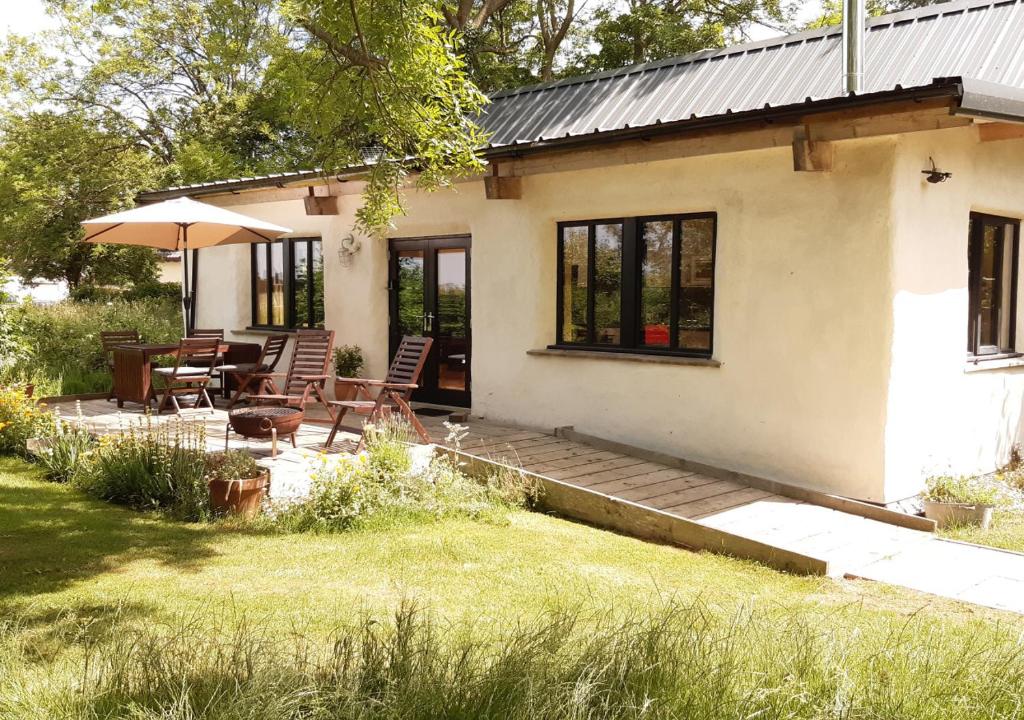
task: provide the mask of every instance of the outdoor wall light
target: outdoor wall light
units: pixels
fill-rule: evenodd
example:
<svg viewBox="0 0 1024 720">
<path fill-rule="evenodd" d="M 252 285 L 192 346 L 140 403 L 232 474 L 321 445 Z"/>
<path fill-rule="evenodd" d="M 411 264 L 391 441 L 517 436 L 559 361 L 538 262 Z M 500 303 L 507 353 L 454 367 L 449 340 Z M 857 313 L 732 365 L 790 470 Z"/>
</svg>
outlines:
<svg viewBox="0 0 1024 720">
<path fill-rule="evenodd" d="M 382 161 L 385 155 L 385 147 L 375 144 L 364 146 L 359 149 L 360 155 L 365 165 L 374 165 Z"/>
<path fill-rule="evenodd" d="M 339 262 L 343 267 L 347 267 L 351 266 L 354 256 L 361 250 L 361 243 L 354 235 L 350 234 L 341 239 L 338 251 Z"/>
<path fill-rule="evenodd" d="M 931 164 L 931 169 L 927 169 L 920 171 L 927 176 L 926 178 L 927 182 L 934 184 L 942 183 L 952 177 L 952 172 L 940 171 L 936 166 L 933 158 L 929 157 L 929 160 Z"/>
</svg>

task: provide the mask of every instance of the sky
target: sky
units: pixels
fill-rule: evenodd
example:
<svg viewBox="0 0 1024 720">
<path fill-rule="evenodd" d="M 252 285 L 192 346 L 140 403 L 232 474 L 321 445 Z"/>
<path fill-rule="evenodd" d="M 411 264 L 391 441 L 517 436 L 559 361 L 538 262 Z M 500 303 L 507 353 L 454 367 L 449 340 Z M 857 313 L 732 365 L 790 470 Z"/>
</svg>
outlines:
<svg viewBox="0 0 1024 720">
<path fill-rule="evenodd" d="M 0 35 L 4 35 L 8 32 L 13 32 L 21 34 L 28 34 L 43 29 L 47 26 L 47 19 L 43 6 L 42 0 L 0 0 L 0 6 L 2 10 L 0 14 Z"/>
<path fill-rule="evenodd" d="M 0 36 L 12 31 L 21 34 L 27 34 L 46 28 L 48 20 L 44 11 L 42 0 L 0 0 Z M 801 9 L 798 20 L 804 22 L 811 20 L 816 16 L 821 6 L 820 0 L 808 0 Z M 753 39 L 763 39 L 778 35 L 776 31 L 766 28 L 757 27 L 752 29 L 751 35 Z"/>
</svg>

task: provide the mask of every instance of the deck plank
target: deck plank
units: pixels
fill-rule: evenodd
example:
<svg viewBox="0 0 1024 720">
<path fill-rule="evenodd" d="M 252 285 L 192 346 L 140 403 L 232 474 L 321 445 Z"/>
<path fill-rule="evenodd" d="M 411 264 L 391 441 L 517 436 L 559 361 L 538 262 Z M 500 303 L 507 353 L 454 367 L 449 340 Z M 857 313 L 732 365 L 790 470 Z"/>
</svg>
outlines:
<svg viewBox="0 0 1024 720">
<path fill-rule="evenodd" d="M 664 508 L 666 512 L 693 519 L 714 514 L 758 500 L 769 497 L 773 494 L 756 488 L 741 486 L 739 489 Z"/>
</svg>

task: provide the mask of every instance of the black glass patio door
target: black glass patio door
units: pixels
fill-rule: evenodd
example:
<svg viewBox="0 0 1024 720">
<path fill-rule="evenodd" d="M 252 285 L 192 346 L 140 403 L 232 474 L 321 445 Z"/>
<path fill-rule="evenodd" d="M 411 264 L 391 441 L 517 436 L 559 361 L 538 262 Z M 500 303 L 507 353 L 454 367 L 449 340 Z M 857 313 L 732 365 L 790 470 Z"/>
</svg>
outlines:
<svg viewBox="0 0 1024 720">
<path fill-rule="evenodd" d="M 433 337 L 434 341 L 420 384 L 421 388 L 413 396 L 415 400 L 439 404 L 469 407 L 471 395 L 470 270 L 470 238 L 466 236 L 402 239 L 390 240 L 389 286 L 390 292 L 390 353 L 394 353 L 402 337 L 408 335 Z"/>
</svg>

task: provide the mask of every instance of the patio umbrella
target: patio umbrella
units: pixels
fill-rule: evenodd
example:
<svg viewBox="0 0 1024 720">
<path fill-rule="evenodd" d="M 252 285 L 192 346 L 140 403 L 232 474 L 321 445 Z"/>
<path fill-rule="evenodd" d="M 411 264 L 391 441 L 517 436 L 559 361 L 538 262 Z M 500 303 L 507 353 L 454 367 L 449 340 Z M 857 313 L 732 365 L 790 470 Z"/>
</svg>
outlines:
<svg viewBox="0 0 1024 720">
<path fill-rule="evenodd" d="M 85 242 L 135 245 L 183 252 L 182 301 L 186 333 L 190 328 L 194 289 L 189 290 L 188 250 L 231 244 L 265 242 L 290 232 L 290 229 L 269 223 L 221 208 L 185 198 L 178 198 L 82 222 L 86 230 Z"/>
</svg>

